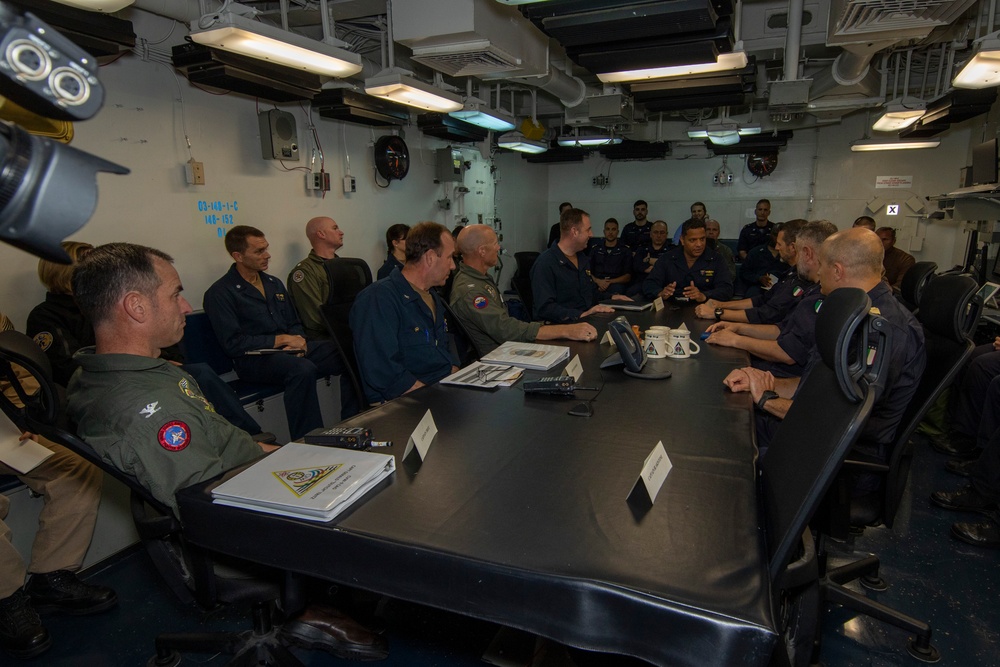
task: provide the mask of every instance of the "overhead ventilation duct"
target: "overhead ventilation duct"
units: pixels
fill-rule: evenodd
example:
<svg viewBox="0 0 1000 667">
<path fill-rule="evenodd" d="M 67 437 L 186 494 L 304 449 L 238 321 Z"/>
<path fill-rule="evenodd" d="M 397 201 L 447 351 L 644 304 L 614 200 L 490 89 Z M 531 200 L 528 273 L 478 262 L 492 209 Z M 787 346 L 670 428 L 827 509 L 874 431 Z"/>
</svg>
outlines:
<svg viewBox="0 0 1000 667">
<path fill-rule="evenodd" d="M 751 57 L 746 68 L 736 72 L 695 77 L 686 77 L 677 79 L 634 83 L 630 85 L 635 103 L 641 103 L 647 112 L 676 111 L 724 106 L 739 107 L 747 103 L 756 90 L 756 60 Z"/>
<path fill-rule="evenodd" d="M 626 140 L 619 144 L 603 146 L 598 149 L 601 155 L 607 159 L 614 161 L 643 160 L 663 159 L 672 154 L 669 142 L 650 142 Z"/>
<path fill-rule="evenodd" d="M 566 110 L 566 124 L 576 127 L 589 126 L 628 126 L 645 119 L 641 113 L 637 117 L 631 96 L 619 93 L 587 97 L 584 103 Z"/>
<path fill-rule="evenodd" d="M 989 112 L 997 97 L 997 87 L 986 89 L 954 89 L 934 100 L 927 103 L 926 111 L 920 120 L 899 133 L 900 138 L 923 138 L 935 136 L 946 130 L 952 125 Z"/>
<path fill-rule="evenodd" d="M 473 76 L 484 79 L 518 76 L 539 76 L 548 73 L 548 46 L 545 39 L 515 8 L 504 6 L 492 0 L 435 0 L 434 11 L 428 11 L 426 4 L 419 2 L 394 2 L 391 7 L 395 41 L 411 48 L 413 60 L 450 76 Z"/>
<path fill-rule="evenodd" d="M 530 163 L 554 163 L 581 162 L 590 154 L 590 149 L 579 147 L 557 147 L 548 149 L 545 153 L 533 154 L 523 154 L 521 157 Z"/>
<path fill-rule="evenodd" d="M 718 145 L 706 140 L 705 145 L 716 155 L 726 155 L 751 153 L 776 152 L 780 149 L 785 147 L 794 134 L 789 129 L 780 131 L 763 133 L 758 135 L 743 136 L 738 143 L 730 145 Z"/>
</svg>

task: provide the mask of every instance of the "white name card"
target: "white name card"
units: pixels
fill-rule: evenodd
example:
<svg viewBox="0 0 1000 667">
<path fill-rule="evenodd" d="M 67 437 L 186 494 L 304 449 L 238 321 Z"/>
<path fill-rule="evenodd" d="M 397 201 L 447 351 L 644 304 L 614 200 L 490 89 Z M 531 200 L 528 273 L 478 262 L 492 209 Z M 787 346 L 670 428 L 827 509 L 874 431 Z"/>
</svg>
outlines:
<svg viewBox="0 0 1000 667">
<path fill-rule="evenodd" d="M 637 480 L 630 493 L 629 498 L 644 491 L 650 504 L 654 503 L 656 498 L 672 467 L 672 464 L 663 446 L 662 441 L 659 441 L 644 461 L 639 480 Z"/>
<path fill-rule="evenodd" d="M 658 296 L 653 302 L 655 312 L 660 312 L 664 307 L 664 302 L 663 298 Z"/>
<path fill-rule="evenodd" d="M 576 382 L 579 382 L 581 377 L 582 377 L 583 371 L 582 363 L 578 354 L 576 354 L 570 363 L 568 363 L 565 369 L 565 373 L 572 376 Z"/>
<path fill-rule="evenodd" d="M 410 455 L 415 447 L 421 461 L 425 459 L 427 453 L 438 430 L 435 423 L 430 409 L 429 408 L 409 438 L 407 444 L 403 457 L 404 459 Z"/>
</svg>

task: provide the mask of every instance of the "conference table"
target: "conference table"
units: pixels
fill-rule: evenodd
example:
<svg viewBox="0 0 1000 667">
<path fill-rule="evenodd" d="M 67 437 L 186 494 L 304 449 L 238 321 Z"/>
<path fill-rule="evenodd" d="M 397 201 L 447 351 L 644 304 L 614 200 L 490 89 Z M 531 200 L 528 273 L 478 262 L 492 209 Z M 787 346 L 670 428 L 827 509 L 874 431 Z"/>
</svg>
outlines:
<svg viewBox="0 0 1000 667">
<path fill-rule="evenodd" d="M 210 489 L 233 474 L 180 491 L 178 498 L 186 540 L 205 549 L 517 628 L 584 649 L 635 656 L 657 665 L 767 665 L 778 636 L 757 503 L 752 407 L 748 394 L 731 394 L 721 382 L 730 371 L 747 363 L 745 352 L 701 344 L 701 353 L 687 359 L 650 359 L 650 365 L 671 370 L 669 380 L 646 380 L 626 376 L 620 367 L 600 370 L 600 362 L 614 351 L 609 344 L 552 341 L 569 346 L 585 367 L 579 385 L 599 388 L 590 418 L 570 415 L 568 410 L 597 393 L 578 389 L 575 398 L 526 395 L 519 385 L 488 391 L 439 384 L 421 389 L 341 423 L 371 428 L 375 439 L 393 441 L 384 451 L 396 456 L 397 471 L 344 514 L 324 524 L 212 504 Z M 660 441 L 673 465 L 652 506 L 626 501 L 647 456 Z M 696 340 L 710 322 L 694 318 L 693 307 L 669 306 L 659 312 L 623 313 L 630 323 L 676 327 L 685 322 Z M 402 457 L 408 438 L 429 408 L 439 430 L 423 460 Z M 591 318 L 602 337 L 612 316 Z M 564 363 L 547 372 L 527 371 L 527 378 L 558 374 Z"/>
</svg>

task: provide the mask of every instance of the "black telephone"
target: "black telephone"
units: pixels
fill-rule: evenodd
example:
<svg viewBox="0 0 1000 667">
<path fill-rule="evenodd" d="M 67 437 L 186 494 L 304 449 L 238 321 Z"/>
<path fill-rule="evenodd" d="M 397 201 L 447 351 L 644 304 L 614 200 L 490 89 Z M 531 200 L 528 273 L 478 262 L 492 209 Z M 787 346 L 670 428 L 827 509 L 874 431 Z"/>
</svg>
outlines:
<svg viewBox="0 0 1000 667">
<path fill-rule="evenodd" d="M 645 379 L 662 379 L 669 378 L 672 374 L 667 370 L 652 372 L 648 371 L 644 373 L 643 370 L 647 363 L 648 357 L 631 326 L 623 315 L 610 322 L 608 331 L 619 351 L 611 355 L 601 364 L 601 368 L 622 364 L 625 365 L 625 373 L 630 376 Z"/>
</svg>

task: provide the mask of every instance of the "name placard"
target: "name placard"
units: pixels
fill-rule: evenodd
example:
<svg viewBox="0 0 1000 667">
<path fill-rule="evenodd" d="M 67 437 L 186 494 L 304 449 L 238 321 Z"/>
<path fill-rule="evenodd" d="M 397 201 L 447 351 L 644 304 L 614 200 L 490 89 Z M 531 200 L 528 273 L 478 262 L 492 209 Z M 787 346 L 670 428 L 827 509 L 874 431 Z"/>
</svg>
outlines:
<svg viewBox="0 0 1000 667">
<path fill-rule="evenodd" d="M 565 373 L 573 377 L 576 382 L 579 382 L 583 372 L 583 367 L 578 353 L 567 365 L 565 369 Z"/>
<path fill-rule="evenodd" d="M 639 478 L 634 485 L 628 497 L 629 501 L 639 500 L 650 505 L 655 503 L 656 498 L 672 467 L 672 463 L 663 446 L 662 441 L 659 441 L 646 458 Z"/>
<path fill-rule="evenodd" d="M 424 460 L 435 436 L 438 431 L 430 409 L 429 408 L 409 438 L 407 444 L 403 457 L 404 459 L 410 456 L 412 451 L 416 450 L 420 460 Z"/>
<path fill-rule="evenodd" d="M 663 298 L 658 296 L 653 302 L 655 312 L 660 312 L 664 307 L 664 302 Z"/>
</svg>

